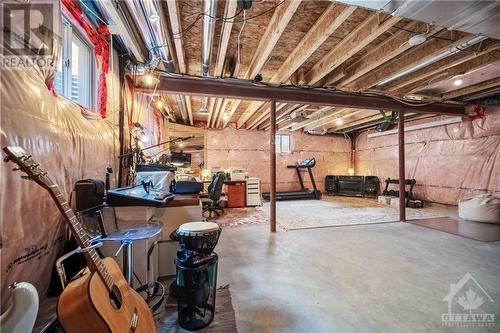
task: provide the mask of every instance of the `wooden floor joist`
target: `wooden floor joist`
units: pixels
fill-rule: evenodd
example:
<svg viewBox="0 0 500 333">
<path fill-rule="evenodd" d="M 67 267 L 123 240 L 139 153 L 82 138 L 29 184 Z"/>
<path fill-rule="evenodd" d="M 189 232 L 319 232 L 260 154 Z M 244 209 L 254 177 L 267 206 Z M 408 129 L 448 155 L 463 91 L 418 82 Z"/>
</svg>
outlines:
<svg viewBox="0 0 500 333">
<path fill-rule="evenodd" d="M 441 95 L 441 100 L 446 100 L 453 99 L 459 97 L 464 96 L 485 90 L 496 87 L 500 87 L 500 76 L 480 83 L 464 87 Z"/>
<path fill-rule="evenodd" d="M 282 34 L 301 2 L 301 0 L 292 0 L 288 1 L 284 1 L 281 5 L 276 8 L 270 21 L 253 55 L 252 59 L 244 76 L 243 79 L 253 79 L 262 69 Z M 230 120 L 240 104 L 241 100 L 235 100 L 232 105 L 227 120 L 222 123 L 224 128 Z"/>
<path fill-rule="evenodd" d="M 386 63 L 378 69 L 362 80 L 356 82 L 348 86 L 355 91 L 362 91 L 375 86 L 385 80 L 399 73 L 410 69 L 451 49 L 452 47 L 461 45 L 468 41 L 472 40 L 474 36 L 461 33 L 463 37 L 452 43 L 444 39 L 432 39 L 402 55 L 401 56 Z M 445 35 L 439 37 L 444 37 L 450 33 L 445 32 Z"/>
<path fill-rule="evenodd" d="M 382 43 L 372 51 L 363 57 L 344 71 L 343 79 L 336 85 L 341 87 L 345 86 L 354 81 L 383 64 L 395 58 L 413 47 L 407 40 L 413 34 L 407 31 L 418 31 L 422 24 L 417 22 L 412 22 L 404 27 L 405 30 L 401 30 L 391 38 Z M 443 29 L 440 27 L 432 27 L 426 35 L 427 37 L 431 36 Z M 335 82 L 329 82 L 333 84 Z"/>
<path fill-rule="evenodd" d="M 310 85 L 317 83 L 321 79 L 369 44 L 393 26 L 402 19 L 401 17 L 391 16 L 381 23 L 380 21 L 383 14 L 375 13 L 369 17 L 360 25 L 346 37 L 334 48 L 305 74 L 303 83 Z"/>
<path fill-rule="evenodd" d="M 219 77 L 222 73 L 230 38 L 237 7 L 237 1 L 227 1 L 225 6 L 224 17 L 229 19 L 224 20 L 222 24 L 222 30 L 219 41 L 218 48 L 216 63 L 214 71 L 214 76 Z M 221 109 L 225 102 L 219 98 L 216 100 L 215 107 L 209 110 L 211 116 L 211 123 L 213 124 L 208 123 L 207 127 L 217 127 L 218 120 L 221 115 Z"/>
<path fill-rule="evenodd" d="M 314 24 L 289 55 L 279 68 L 274 74 L 269 81 L 271 83 L 282 83 L 289 79 L 292 74 L 322 45 L 324 41 L 342 25 L 352 14 L 357 7 L 349 7 L 339 4 L 330 4 L 325 11 Z M 238 120 L 237 125 L 241 127 L 262 107 L 262 103 L 258 102 L 252 102 Z M 249 124 L 250 127 L 255 124 Z"/>
<path fill-rule="evenodd" d="M 171 29 L 173 33 L 178 38 L 174 38 L 174 42 L 177 61 L 180 73 L 187 73 L 187 67 L 185 62 L 185 58 L 182 39 L 182 32 L 180 15 L 179 6 L 178 0 L 172 0 L 167 2 L 169 18 Z M 186 106 L 189 124 L 193 126 L 193 117 L 192 113 L 191 100 L 189 96 L 185 96 L 183 101 L 179 102 Z M 179 105 L 181 111 L 183 107 Z"/>
</svg>

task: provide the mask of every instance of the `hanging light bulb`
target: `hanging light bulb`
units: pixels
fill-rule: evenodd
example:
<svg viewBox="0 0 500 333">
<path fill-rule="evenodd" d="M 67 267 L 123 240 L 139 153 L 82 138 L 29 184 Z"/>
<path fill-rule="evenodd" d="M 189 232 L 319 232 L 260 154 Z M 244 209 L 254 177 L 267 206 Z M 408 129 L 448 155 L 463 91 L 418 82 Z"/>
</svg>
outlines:
<svg viewBox="0 0 500 333">
<path fill-rule="evenodd" d="M 145 75 L 145 83 L 149 86 L 151 86 L 153 83 L 153 75 L 150 73 L 149 73 Z"/>
<path fill-rule="evenodd" d="M 222 118 L 224 121 L 228 120 L 229 116 L 228 112 L 224 112 L 222 116 Z"/>
<path fill-rule="evenodd" d="M 454 76 L 453 79 L 453 83 L 455 86 L 459 86 L 463 84 L 464 80 L 462 79 L 464 79 L 464 75 L 462 74 L 460 75 Z"/>
<path fill-rule="evenodd" d="M 340 126 L 341 125 L 343 124 L 343 120 L 339 118 L 339 119 L 336 120 L 336 125 Z"/>
<path fill-rule="evenodd" d="M 140 139 L 141 141 L 145 143 L 149 141 L 149 139 L 147 135 L 142 135 Z"/>
<path fill-rule="evenodd" d="M 157 104 L 157 107 L 161 109 L 162 107 L 163 109 L 164 104 L 162 100 L 160 100 L 162 99 L 158 100 L 156 106 Z"/>
</svg>

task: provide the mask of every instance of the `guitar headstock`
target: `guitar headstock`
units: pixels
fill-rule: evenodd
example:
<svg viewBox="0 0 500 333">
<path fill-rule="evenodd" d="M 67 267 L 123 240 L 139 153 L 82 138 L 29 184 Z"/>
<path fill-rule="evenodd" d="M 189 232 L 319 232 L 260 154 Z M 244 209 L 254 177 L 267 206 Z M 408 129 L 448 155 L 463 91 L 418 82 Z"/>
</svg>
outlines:
<svg viewBox="0 0 500 333">
<path fill-rule="evenodd" d="M 20 176 L 24 179 L 29 179 L 34 181 L 40 185 L 50 191 L 50 186 L 54 184 L 51 179 L 47 176 L 47 172 L 40 168 L 40 165 L 33 160 L 31 155 L 25 150 L 21 147 L 13 146 L 9 146 L 2 148 L 6 155 L 4 159 L 5 162 L 11 161 L 15 163 L 18 167 L 13 169 L 14 172 L 19 170 L 23 171 L 26 175 Z"/>
</svg>

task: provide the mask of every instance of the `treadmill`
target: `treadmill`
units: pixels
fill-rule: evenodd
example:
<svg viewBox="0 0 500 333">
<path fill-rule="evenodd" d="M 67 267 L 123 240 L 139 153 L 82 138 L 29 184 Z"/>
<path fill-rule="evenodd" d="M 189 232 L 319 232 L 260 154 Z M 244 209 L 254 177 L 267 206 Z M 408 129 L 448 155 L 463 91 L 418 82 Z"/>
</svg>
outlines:
<svg viewBox="0 0 500 333">
<path fill-rule="evenodd" d="M 300 191 L 276 192 L 276 200 L 289 200 L 312 199 L 321 199 L 321 192 L 317 189 L 313 174 L 311 169 L 315 166 L 316 162 L 314 157 L 303 160 L 298 164 L 292 165 L 288 165 L 287 168 L 292 168 L 296 169 L 301 189 Z M 312 183 L 313 189 L 305 189 L 301 173 L 303 169 L 307 169 Z M 266 200 L 270 200 L 270 192 L 262 193 L 263 198 Z"/>
</svg>

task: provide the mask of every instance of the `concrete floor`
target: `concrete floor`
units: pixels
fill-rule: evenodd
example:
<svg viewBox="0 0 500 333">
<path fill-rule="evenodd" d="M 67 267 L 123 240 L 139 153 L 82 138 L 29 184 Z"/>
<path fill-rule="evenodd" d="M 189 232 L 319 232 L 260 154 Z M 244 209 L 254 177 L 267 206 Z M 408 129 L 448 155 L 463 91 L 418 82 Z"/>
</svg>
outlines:
<svg viewBox="0 0 500 333">
<path fill-rule="evenodd" d="M 456 332 L 500 332 L 500 242 L 484 243 L 413 225 L 398 222 L 386 224 L 340 227 L 282 232 L 270 234 L 266 225 L 248 226 L 224 229 L 216 250 L 220 254 L 219 285 L 229 284 L 239 332 Z M 441 301 L 448 294 L 450 283 L 455 283 L 469 271 L 495 301 L 494 306 L 497 323 L 495 328 L 443 328 L 441 322 L 441 314 L 447 312 L 447 304 Z"/>
</svg>

